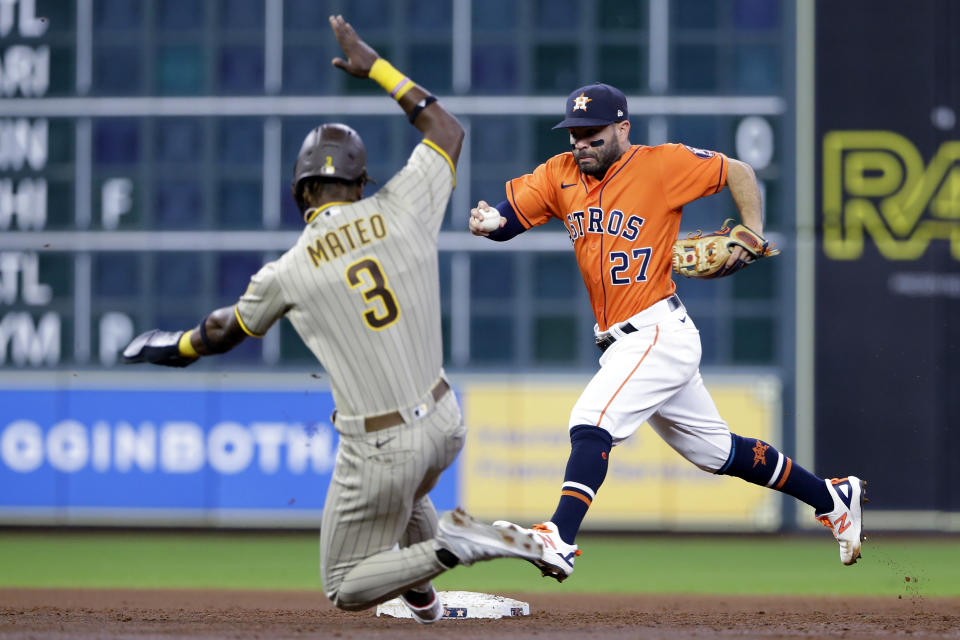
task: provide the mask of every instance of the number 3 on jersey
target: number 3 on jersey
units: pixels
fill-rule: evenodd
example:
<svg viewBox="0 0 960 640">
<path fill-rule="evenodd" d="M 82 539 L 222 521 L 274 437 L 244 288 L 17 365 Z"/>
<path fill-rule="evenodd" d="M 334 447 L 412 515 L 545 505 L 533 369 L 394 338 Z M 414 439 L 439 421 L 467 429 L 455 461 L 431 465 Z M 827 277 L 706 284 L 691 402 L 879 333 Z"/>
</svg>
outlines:
<svg viewBox="0 0 960 640">
<path fill-rule="evenodd" d="M 348 266 L 345 273 L 345 277 L 350 287 L 354 289 L 363 285 L 370 285 L 361 291 L 364 298 L 372 308 L 363 313 L 364 320 L 369 327 L 374 330 L 380 330 L 397 321 L 400 314 L 400 309 L 394 294 L 388 285 L 386 277 L 378 261 L 372 258 L 364 258 Z"/>
</svg>

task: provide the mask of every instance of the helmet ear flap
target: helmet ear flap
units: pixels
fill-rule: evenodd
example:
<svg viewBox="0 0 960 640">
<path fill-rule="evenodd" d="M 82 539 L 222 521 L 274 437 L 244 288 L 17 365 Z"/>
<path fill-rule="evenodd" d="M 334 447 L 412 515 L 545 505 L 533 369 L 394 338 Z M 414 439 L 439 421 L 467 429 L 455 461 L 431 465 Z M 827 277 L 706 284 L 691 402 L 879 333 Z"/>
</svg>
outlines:
<svg viewBox="0 0 960 640">
<path fill-rule="evenodd" d="M 295 201 L 299 209 L 302 213 L 304 210 L 304 203 L 301 196 L 298 192 L 298 186 L 296 182 L 291 184 L 291 194 Z"/>
<path fill-rule="evenodd" d="M 300 212 L 303 213 L 310 207 L 305 198 L 305 192 L 308 184 L 313 176 L 306 176 L 291 185 L 291 193 L 295 201 Z"/>
</svg>

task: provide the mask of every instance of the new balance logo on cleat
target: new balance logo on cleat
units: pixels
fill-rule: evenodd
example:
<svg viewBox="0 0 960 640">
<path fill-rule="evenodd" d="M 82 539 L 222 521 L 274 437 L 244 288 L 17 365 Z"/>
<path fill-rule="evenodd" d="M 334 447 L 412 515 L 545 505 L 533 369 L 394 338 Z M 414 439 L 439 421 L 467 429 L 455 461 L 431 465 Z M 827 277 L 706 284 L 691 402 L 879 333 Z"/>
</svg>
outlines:
<svg viewBox="0 0 960 640">
<path fill-rule="evenodd" d="M 847 521 L 847 515 L 845 512 L 842 516 L 833 522 L 834 529 L 837 534 L 841 534 L 845 532 L 850 525 Z"/>
<path fill-rule="evenodd" d="M 562 540 L 554 523 L 546 522 L 521 531 L 528 532 L 542 542 L 542 552 L 539 558 L 531 561 L 541 572 L 544 577 L 552 577 L 560 583 L 572 574 L 574 561 L 581 553 L 576 544 L 568 544 Z M 495 521 L 492 526 L 505 529 L 518 526 L 506 521 Z"/>
<path fill-rule="evenodd" d="M 854 476 L 849 476 L 845 478 L 825 480 L 827 489 L 833 499 L 834 507 L 830 513 L 815 514 L 815 518 L 823 525 L 831 530 L 840 547 L 841 562 L 845 565 L 852 565 L 861 557 L 860 550 L 864 537 L 862 527 L 862 504 L 866 502 L 865 493 L 866 482 Z"/>
<path fill-rule="evenodd" d="M 831 483 L 835 488 L 841 499 L 849 509 L 851 498 L 851 488 L 849 480 L 846 478 L 841 480 L 836 479 L 832 479 Z"/>
</svg>

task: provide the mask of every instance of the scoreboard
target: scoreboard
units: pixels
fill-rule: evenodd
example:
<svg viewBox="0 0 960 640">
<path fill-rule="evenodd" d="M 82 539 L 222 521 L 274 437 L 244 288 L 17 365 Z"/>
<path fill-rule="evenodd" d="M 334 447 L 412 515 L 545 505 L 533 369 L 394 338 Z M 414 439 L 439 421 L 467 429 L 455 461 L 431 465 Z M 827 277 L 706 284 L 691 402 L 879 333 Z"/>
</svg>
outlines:
<svg viewBox="0 0 960 640">
<path fill-rule="evenodd" d="M 337 113 L 335 100 L 319 95 L 342 90 L 343 80 L 330 73 L 318 74 L 312 87 L 297 73 L 282 79 L 283 6 L 308 17 L 311 25 L 324 24 L 321 3 L 224 0 L 213 2 L 194 0 L 0 0 L 0 366 L 33 367 L 114 366 L 119 350 L 142 328 L 193 326 L 208 310 L 235 300 L 259 266 L 290 246 L 301 223 L 284 179 L 304 133 L 315 125 L 320 113 Z M 311 360 L 290 331 L 240 346 L 232 361 Z M 350 121 L 367 139 L 408 142 L 393 131 L 403 127 L 373 116 Z M 383 172 L 403 159 L 390 151 L 370 149 L 385 165 L 371 165 L 371 173 Z M 329 60 L 324 46 L 313 46 L 313 56 L 297 67 L 317 74 L 317 62 Z M 290 24 L 285 41 L 289 54 L 298 51 L 306 32 Z M 396 106 L 381 98 L 369 111 L 395 114 Z M 317 96 L 300 102 L 278 95 L 283 91 Z"/>
<path fill-rule="evenodd" d="M 69 203 L 74 185 L 69 151 L 72 141 L 68 123 L 42 118 L 31 118 L 25 113 L 20 117 L 0 118 L 0 231 L 6 236 L 12 231 L 38 231 L 65 224 L 59 213 Z M 39 251 L 11 250 L 0 252 L 0 363 L 33 364 L 57 364 L 60 360 L 64 318 L 62 282 L 53 281 L 70 273 L 69 256 L 42 256 Z M 38 98 L 66 92 L 62 68 L 73 62 L 73 56 L 64 55 L 67 29 L 50 27 L 68 16 L 38 16 L 34 0 L 0 3 L 0 96 L 6 100 L 17 97 Z"/>
</svg>

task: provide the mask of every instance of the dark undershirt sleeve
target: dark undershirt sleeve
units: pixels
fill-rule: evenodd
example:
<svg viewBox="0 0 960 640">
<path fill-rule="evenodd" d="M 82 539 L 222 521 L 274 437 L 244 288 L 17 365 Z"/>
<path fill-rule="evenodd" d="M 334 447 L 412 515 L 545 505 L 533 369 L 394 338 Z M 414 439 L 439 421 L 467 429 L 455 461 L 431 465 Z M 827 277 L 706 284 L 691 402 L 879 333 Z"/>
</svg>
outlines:
<svg viewBox="0 0 960 640">
<path fill-rule="evenodd" d="M 511 239 L 526 230 L 513 208 L 508 201 L 505 200 L 495 205 L 501 216 L 507 219 L 507 223 L 503 227 L 489 233 L 488 237 L 493 240 L 498 241 L 505 241 Z"/>
</svg>

